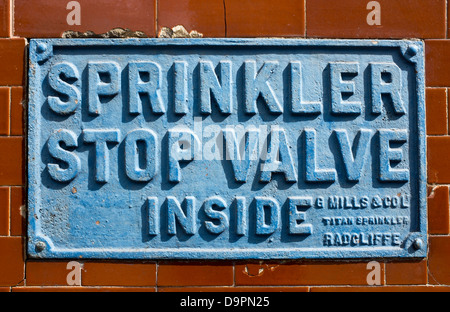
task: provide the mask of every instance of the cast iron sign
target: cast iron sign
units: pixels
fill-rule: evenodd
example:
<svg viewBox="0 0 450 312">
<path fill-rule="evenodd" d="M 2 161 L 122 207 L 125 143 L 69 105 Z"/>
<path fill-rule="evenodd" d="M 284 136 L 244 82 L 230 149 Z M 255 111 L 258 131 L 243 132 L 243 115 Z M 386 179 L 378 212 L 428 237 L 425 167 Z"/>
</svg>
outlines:
<svg viewBox="0 0 450 312">
<path fill-rule="evenodd" d="M 426 255 L 426 174 L 423 43 L 419 41 L 400 41 L 193 39 L 164 40 L 154 39 L 87 39 L 83 40 L 50 39 L 30 41 L 28 128 L 29 255 L 42 258 L 259 259 L 422 257 Z"/>
</svg>

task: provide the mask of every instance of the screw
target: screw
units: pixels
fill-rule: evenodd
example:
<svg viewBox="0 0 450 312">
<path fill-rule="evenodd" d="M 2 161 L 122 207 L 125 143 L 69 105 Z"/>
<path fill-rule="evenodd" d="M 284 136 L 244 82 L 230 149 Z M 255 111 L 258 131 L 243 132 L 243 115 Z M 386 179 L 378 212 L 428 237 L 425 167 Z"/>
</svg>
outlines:
<svg viewBox="0 0 450 312">
<path fill-rule="evenodd" d="M 417 46 L 416 45 L 412 45 L 410 46 L 409 46 L 406 52 L 406 54 L 407 54 L 411 57 L 415 56 L 417 54 L 419 50 Z"/>
<path fill-rule="evenodd" d="M 44 43 L 39 43 L 37 46 L 36 50 L 38 53 L 42 53 L 46 51 L 47 47 L 48 46 Z"/>
<path fill-rule="evenodd" d="M 39 243 L 36 243 L 35 248 L 36 251 L 38 252 L 42 252 L 46 247 L 45 243 L 41 242 L 37 242 Z"/>
<path fill-rule="evenodd" d="M 417 250 L 423 249 L 422 248 L 424 243 L 422 239 L 418 238 L 414 240 L 413 244 L 413 248 Z"/>
</svg>

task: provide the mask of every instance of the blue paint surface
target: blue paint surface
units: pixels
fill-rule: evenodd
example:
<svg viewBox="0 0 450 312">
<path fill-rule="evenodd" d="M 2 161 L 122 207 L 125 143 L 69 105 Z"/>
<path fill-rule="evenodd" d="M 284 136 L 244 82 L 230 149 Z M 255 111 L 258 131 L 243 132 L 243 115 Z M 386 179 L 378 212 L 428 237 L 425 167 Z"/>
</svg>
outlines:
<svg viewBox="0 0 450 312">
<path fill-rule="evenodd" d="M 28 128 L 28 255 L 39 258 L 164 259 L 324 259 L 402 257 L 424 257 L 426 253 L 426 164 L 423 42 L 417 41 L 301 40 L 263 39 L 42 39 L 30 41 Z"/>
</svg>

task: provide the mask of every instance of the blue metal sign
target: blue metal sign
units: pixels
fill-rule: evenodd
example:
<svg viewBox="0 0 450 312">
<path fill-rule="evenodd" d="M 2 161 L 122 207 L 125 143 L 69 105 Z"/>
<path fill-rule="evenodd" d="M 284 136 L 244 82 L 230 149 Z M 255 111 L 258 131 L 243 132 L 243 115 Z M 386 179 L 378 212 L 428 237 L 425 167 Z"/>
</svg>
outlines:
<svg viewBox="0 0 450 312">
<path fill-rule="evenodd" d="M 423 43 L 419 41 L 301 40 L 255 39 L 79 39 L 46 39 L 30 41 L 28 129 L 28 188 L 29 228 L 28 255 L 39 258 L 246 259 L 311 259 L 401 257 L 425 257 L 427 248 L 424 77 Z"/>
</svg>

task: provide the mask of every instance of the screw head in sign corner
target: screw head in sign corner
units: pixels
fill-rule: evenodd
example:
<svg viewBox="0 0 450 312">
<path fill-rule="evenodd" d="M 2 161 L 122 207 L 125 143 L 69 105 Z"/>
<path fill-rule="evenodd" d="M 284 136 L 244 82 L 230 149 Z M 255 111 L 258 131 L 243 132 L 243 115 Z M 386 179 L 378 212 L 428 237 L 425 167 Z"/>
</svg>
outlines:
<svg viewBox="0 0 450 312">
<path fill-rule="evenodd" d="M 417 45 L 410 45 L 407 49 L 406 54 L 410 57 L 414 57 L 419 51 L 419 47 L 418 49 Z"/>
<path fill-rule="evenodd" d="M 37 242 L 35 245 L 35 249 L 37 252 L 41 252 L 45 250 L 44 249 L 46 248 L 46 246 L 44 242 Z"/>
<path fill-rule="evenodd" d="M 419 250 L 423 248 L 424 243 L 422 239 L 418 238 L 416 238 L 413 242 L 413 247 L 415 250 Z"/>
<path fill-rule="evenodd" d="M 39 43 L 36 48 L 36 51 L 39 53 L 44 53 L 47 49 L 47 45 L 44 43 Z"/>
</svg>

